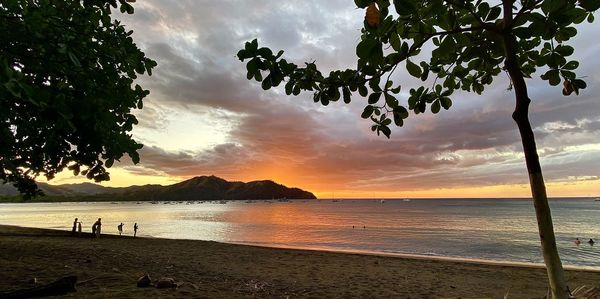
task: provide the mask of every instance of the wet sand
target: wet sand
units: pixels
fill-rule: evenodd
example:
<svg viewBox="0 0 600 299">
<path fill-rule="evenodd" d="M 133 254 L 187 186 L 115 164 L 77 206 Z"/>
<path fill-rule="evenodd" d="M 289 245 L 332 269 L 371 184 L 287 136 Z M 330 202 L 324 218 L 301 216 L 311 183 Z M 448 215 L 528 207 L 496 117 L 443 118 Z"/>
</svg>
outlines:
<svg viewBox="0 0 600 299">
<path fill-rule="evenodd" d="M 301 250 L 268 248 L 203 241 L 103 236 L 98 239 L 72 237 L 69 232 L 8 226 L 0 226 L 0 291 L 8 291 L 32 286 L 31 279 L 35 277 L 39 283 L 48 283 L 66 275 L 78 275 L 77 292 L 64 296 L 68 298 L 441 298 L 503 298 L 508 291 L 510 298 L 541 298 L 547 293 L 547 281 L 544 269 L 523 266 L 482 264 L 470 262 Z M 136 281 L 145 273 L 149 273 L 152 279 L 169 276 L 182 285 L 175 289 L 137 288 Z M 569 270 L 566 275 L 571 289 L 581 285 L 600 285 L 600 272 Z"/>
</svg>

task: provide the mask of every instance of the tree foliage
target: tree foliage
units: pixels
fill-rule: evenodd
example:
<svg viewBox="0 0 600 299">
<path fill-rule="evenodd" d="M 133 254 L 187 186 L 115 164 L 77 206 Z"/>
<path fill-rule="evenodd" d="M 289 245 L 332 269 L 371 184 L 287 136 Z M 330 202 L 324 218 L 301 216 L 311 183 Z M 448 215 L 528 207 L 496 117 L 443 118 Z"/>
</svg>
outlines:
<svg viewBox="0 0 600 299">
<path fill-rule="evenodd" d="M 563 93 L 567 95 L 585 88 L 587 84 L 574 73 L 580 63 L 569 59 L 574 50 L 567 42 L 578 33 L 574 25 L 585 21 L 592 22 L 600 1 L 588 0 L 523 0 L 519 2 L 510 2 L 509 11 L 503 8 L 503 3 L 499 1 L 493 4 L 480 0 L 396 0 L 392 3 L 388 0 L 354 0 L 358 8 L 367 8 L 360 41 L 356 46 L 357 68 L 332 71 L 326 77 L 320 72 L 314 62 L 308 62 L 302 67 L 282 59 L 282 50 L 275 55 L 271 49 L 258 46 L 257 39 L 246 43 L 244 48 L 238 52 L 238 59 L 247 62 L 247 78 L 262 82 L 262 88 L 266 90 L 284 83 L 286 94 L 298 95 L 303 91 L 313 92 L 313 101 L 326 105 L 341 99 L 348 104 L 356 93 L 368 100 L 360 117 L 373 120 L 372 130 L 390 137 L 392 120 L 396 126 L 402 126 L 412 110 L 416 114 L 423 113 L 428 109 L 435 113 L 453 106 L 451 96 L 456 90 L 473 91 L 479 94 L 502 72 L 506 57 L 504 37 L 514 40 L 518 62 L 524 77 L 530 77 L 540 68 L 544 73 L 540 76 L 554 86 L 563 82 Z M 406 102 L 398 96 L 402 86 L 390 80 L 390 75 L 399 67 L 405 67 L 409 74 L 431 84 L 410 88 Z M 426 43 L 432 43 L 434 47 L 429 60 L 417 61 L 417 57 Z"/>
<path fill-rule="evenodd" d="M 150 73 L 157 63 L 146 57 L 133 41 L 131 34 L 119 21 L 112 19 L 110 11 L 118 7 L 122 13 L 133 13 L 133 7 L 123 0 L 6 0 L 0 4 L 0 181 L 13 183 L 21 192 L 30 195 L 39 194 L 34 179 L 42 174 L 49 180 L 66 167 L 76 175 L 81 174 L 96 181 L 109 180 L 108 169 L 126 153 L 136 163 L 140 160 L 137 151 L 143 146 L 133 140 L 129 133 L 137 121 L 131 110 L 143 108 L 142 99 L 150 93 L 133 82 L 139 74 Z"/>
</svg>

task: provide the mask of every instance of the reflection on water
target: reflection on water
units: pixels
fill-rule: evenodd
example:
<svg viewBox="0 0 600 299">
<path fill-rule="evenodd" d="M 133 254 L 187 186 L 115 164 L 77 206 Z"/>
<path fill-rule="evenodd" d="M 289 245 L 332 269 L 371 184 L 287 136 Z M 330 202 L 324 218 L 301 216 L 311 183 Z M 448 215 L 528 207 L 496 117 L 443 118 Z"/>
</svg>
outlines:
<svg viewBox="0 0 600 299">
<path fill-rule="evenodd" d="M 230 202 L 226 204 L 193 202 L 171 203 L 56 203 L 0 204 L 0 224 L 62 229 L 70 229 L 73 218 L 78 217 L 83 223 L 84 229 L 89 231 L 92 223 L 100 216 L 103 220 L 103 232 L 116 234 L 119 222 L 125 222 L 124 234 L 131 234 L 134 221 L 140 225 L 139 236 L 209 240 L 270 246 L 412 254 L 471 258 L 492 260 L 542 263 L 536 222 L 532 202 L 523 200 L 437 200 L 387 201 L 383 204 L 378 201 L 347 200 L 338 202 L 324 201 L 300 201 L 288 203 L 272 202 Z M 600 240 L 600 203 L 592 200 L 555 200 L 551 202 L 560 253 L 565 264 L 600 268 L 600 246 L 591 247 L 586 243 L 576 247 L 572 241 L 577 237 L 585 241 L 591 238 Z"/>
</svg>

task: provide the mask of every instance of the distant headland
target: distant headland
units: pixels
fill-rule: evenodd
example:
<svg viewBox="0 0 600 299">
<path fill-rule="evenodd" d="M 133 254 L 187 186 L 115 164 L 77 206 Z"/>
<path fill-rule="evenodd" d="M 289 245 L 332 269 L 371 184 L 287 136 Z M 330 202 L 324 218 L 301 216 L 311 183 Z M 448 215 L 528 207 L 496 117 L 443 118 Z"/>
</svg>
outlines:
<svg viewBox="0 0 600 299">
<path fill-rule="evenodd" d="M 33 198 L 32 202 L 85 201 L 153 201 L 158 200 L 179 201 L 202 200 L 248 200 L 271 199 L 317 199 L 313 193 L 297 188 L 282 185 L 270 180 L 251 181 L 246 183 L 237 181 L 228 181 L 215 176 L 199 176 L 167 186 L 157 185 L 151 185 L 120 187 L 106 187 L 91 183 L 53 185 L 38 183 L 39 187 L 47 196 Z M 10 185 L 0 185 L 0 202 L 18 202 L 22 200 L 15 188 Z"/>
</svg>

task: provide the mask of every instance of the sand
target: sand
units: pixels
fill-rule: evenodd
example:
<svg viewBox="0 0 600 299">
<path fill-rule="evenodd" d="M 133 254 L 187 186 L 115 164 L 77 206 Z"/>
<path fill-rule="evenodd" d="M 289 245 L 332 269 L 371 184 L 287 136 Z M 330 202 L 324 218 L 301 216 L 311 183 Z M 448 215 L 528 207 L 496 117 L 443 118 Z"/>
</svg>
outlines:
<svg viewBox="0 0 600 299">
<path fill-rule="evenodd" d="M 0 226 L 0 290 L 6 291 L 33 286 L 30 280 L 35 277 L 39 283 L 48 283 L 66 275 L 78 275 L 79 281 L 76 293 L 65 296 L 69 298 L 503 298 L 508 291 L 510 298 L 541 298 L 547 293 L 547 281 L 544 269 L 503 265 L 492 265 L 455 261 L 435 260 L 302 250 L 278 249 L 202 241 L 104 236 L 98 239 L 72 237 L 69 232 L 5 226 Z M 146 272 L 154 279 L 169 277 L 183 285 L 175 289 L 137 288 L 136 281 Z M 600 272 L 568 270 L 567 277 L 571 288 L 583 285 L 600 285 Z"/>
</svg>

